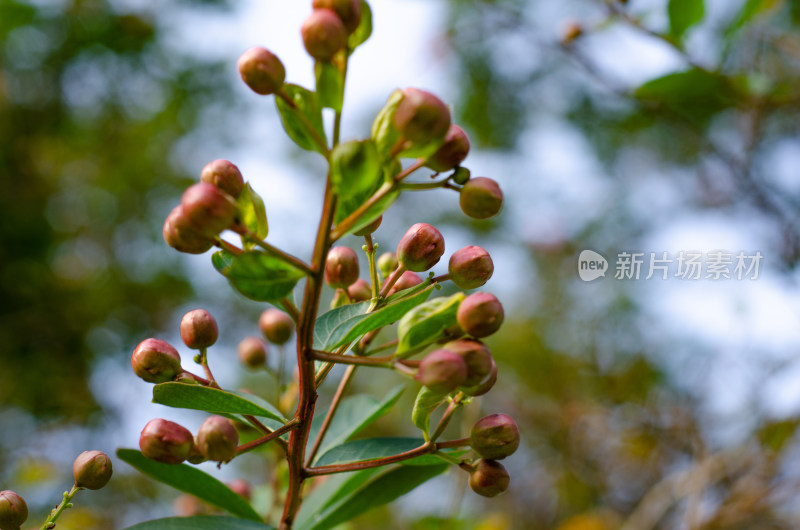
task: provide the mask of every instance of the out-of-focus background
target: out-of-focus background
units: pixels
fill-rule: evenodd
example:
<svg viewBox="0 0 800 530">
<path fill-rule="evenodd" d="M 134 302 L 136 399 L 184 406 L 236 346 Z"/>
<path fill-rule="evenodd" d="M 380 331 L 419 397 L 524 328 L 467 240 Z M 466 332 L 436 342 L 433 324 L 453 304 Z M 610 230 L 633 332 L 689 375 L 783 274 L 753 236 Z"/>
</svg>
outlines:
<svg viewBox="0 0 800 530">
<path fill-rule="evenodd" d="M 346 528 L 491 529 L 800 528 L 800 440 L 800 344 L 798 272 L 800 248 L 800 0 L 568 0 L 373 0 L 374 36 L 352 58 L 345 103 L 344 138 L 362 137 L 393 88 L 416 85 L 446 99 L 473 143 L 466 167 L 497 180 L 507 196 L 503 213 L 491 221 L 472 221 L 459 212 L 457 196 L 448 190 L 403 196 L 375 235 L 383 250 L 391 250 L 410 223 L 428 221 L 444 232 L 448 254 L 466 244 L 480 244 L 495 257 L 495 276 L 486 287 L 504 302 L 507 324 L 488 341 L 501 370 L 497 388 L 465 411 L 451 431 L 455 437 L 485 413 L 506 412 L 518 420 L 524 445 L 506 464 L 513 478 L 508 492 L 492 500 L 474 496 L 457 468 L 392 505 L 363 515 Z M 263 306 L 234 295 L 204 256 L 180 256 L 161 240 L 162 220 L 206 162 L 220 157 L 233 160 L 266 201 L 273 243 L 305 258 L 319 214 L 322 160 L 297 148 L 282 134 L 272 99 L 250 93 L 238 79 L 235 59 L 250 45 L 268 46 L 286 63 L 289 81 L 312 87 L 313 71 L 298 34 L 311 2 L 185 0 L 163 3 L 138 0 L 0 0 L 0 489 L 14 489 L 28 500 L 33 528 L 71 483 L 70 463 L 82 450 L 134 446 L 147 419 L 166 416 L 195 430 L 204 417 L 151 405 L 150 387 L 129 371 L 129 355 L 136 343 L 152 335 L 179 345 L 178 321 L 185 310 L 206 306 L 220 322 L 221 341 L 210 360 L 227 385 L 269 390 L 270 378 L 245 372 L 235 361 L 235 343 L 257 332 L 256 320 Z M 116 476 L 106 490 L 80 496 L 58 528 L 113 529 L 172 513 L 175 494 L 116 462 Z M 409 389 L 398 407 L 372 430 L 389 434 L 411 434 Z M 579 253 L 589 248 L 609 262 L 605 276 L 586 283 L 579 276 Z M 258 486 L 268 474 L 254 460 L 214 472 L 226 479 L 242 475 Z M 697 252 L 705 259 L 699 280 L 684 276 L 679 257 Z M 357 381 L 359 390 L 378 395 L 395 376 Z M 623 252 L 644 258 L 638 278 L 623 267 Z M 739 256 L 762 256 L 738 279 L 735 268 Z M 732 277 L 711 273 L 715 259 Z M 361 242 L 352 236 L 343 242 L 359 249 Z"/>
</svg>

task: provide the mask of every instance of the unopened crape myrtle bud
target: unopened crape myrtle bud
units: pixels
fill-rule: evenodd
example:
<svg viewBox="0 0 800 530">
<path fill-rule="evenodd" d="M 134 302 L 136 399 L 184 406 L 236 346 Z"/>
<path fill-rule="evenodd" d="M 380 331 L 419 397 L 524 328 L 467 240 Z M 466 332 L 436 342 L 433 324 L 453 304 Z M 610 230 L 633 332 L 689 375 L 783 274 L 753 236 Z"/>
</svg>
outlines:
<svg viewBox="0 0 800 530">
<path fill-rule="evenodd" d="M 213 185 L 225 192 L 234 198 L 238 198 L 241 194 L 244 187 L 244 179 L 238 167 L 229 161 L 224 159 L 218 159 L 209 163 L 202 169 L 201 176 L 201 182 L 205 182 Z"/>
<path fill-rule="evenodd" d="M 461 185 L 463 185 L 470 180 L 471 174 L 470 170 L 465 167 L 457 167 L 451 177 L 454 183 Z"/>
<path fill-rule="evenodd" d="M 347 34 L 344 24 L 333 10 L 323 8 L 314 10 L 304 21 L 301 28 L 301 33 L 304 45 L 310 56 L 321 61 L 328 61 L 339 51 L 344 48 L 347 42 Z"/>
<path fill-rule="evenodd" d="M 448 171 L 459 166 L 469 153 L 470 145 L 467 135 L 462 128 L 455 124 L 451 124 L 449 129 L 442 144 L 436 152 L 427 159 L 425 165 L 435 171 L 440 172 Z"/>
<path fill-rule="evenodd" d="M 18 530 L 28 517 L 28 508 L 26 503 L 22 497 L 15 492 L 10 490 L 4 490 L 0 492 L 0 530 Z"/>
<path fill-rule="evenodd" d="M 145 457 L 167 464 L 180 464 L 188 458 L 194 445 L 194 440 L 191 432 L 179 424 L 163 419 L 158 418 L 150 421 L 146 424 L 140 435 L 139 445 L 141 451 Z"/>
<path fill-rule="evenodd" d="M 294 321 L 284 312 L 274 308 L 269 308 L 260 315 L 258 324 L 260 329 L 265 336 L 271 343 L 280 345 L 285 343 L 290 339 L 295 327 Z"/>
<path fill-rule="evenodd" d="M 216 321 L 210 313 L 203 309 L 195 309 L 185 314 L 182 319 L 180 325 L 180 330 L 181 338 L 188 347 L 194 349 L 203 349 L 212 346 L 218 340 L 218 327 Z"/>
<path fill-rule="evenodd" d="M 520 445 L 520 435 L 518 427 L 512 418 L 504 414 L 492 414 L 477 421 L 472 428 L 470 436 L 470 445 L 474 451 L 484 458 L 496 460 L 502 459 L 514 453 Z"/>
<path fill-rule="evenodd" d="M 358 256 L 352 249 L 342 246 L 338 246 L 331 249 L 328 254 L 325 265 L 325 280 L 331 287 L 345 289 L 356 281 L 359 275 L 359 269 Z"/>
<path fill-rule="evenodd" d="M 432 391 L 443 394 L 449 393 L 454 390 L 466 380 L 467 374 L 467 367 L 462 357 L 455 353 L 448 350 L 438 349 L 428 354 L 421 362 L 419 368 L 416 378 L 422 385 L 427 387 Z"/>
<path fill-rule="evenodd" d="M 237 447 L 239 442 L 239 435 L 235 428 L 229 420 L 220 416 L 211 416 L 204 421 L 199 428 L 196 440 L 197 449 L 209 460 L 220 462 L 228 462 L 235 456 Z"/>
<path fill-rule="evenodd" d="M 503 465 L 493 460 L 480 459 L 478 462 L 474 471 L 470 473 L 469 482 L 470 488 L 477 494 L 487 497 L 493 497 L 505 491 L 508 487 L 510 479 L 508 473 Z"/>
<path fill-rule="evenodd" d="M 213 245 L 213 240 L 206 235 L 202 234 L 194 228 L 185 214 L 181 205 L 177 205 L 170 213 L 165 221 L 163 229 L 163 236 L 168 245 L 181 252 L 193 254 L 201 254 L 209 250 Z"/>
<path fill-rule="evenodd" d="M 426 271 L 438 262 L 444 252 L 444 240 L 440 232 L 431 225 L 424 223 L 418 223 L 409 228 L 398 244 L 396 252 L 399 261 L 407 270 L 418 272 Z"/>
<path fill-rule="evenodd" d="M 247 500 L 250 501 L 252 493 L 250 484 L 246 480 L 238 478 L 230 482 L 228 485 L 230 489 Z"/>
<path fill-rule="evenodd" d="M 203 182 L 192 185 L 182 194 L 181 203 L 184 213 L 193 227 L 200 233 L 210 236 L 216 236 L 232 224 L 237 213 L 237 207 L 232 197 L 212 184 Z"/>
<path fill-rule="evenodd" d="M 160 383 L 169 381 L 182 372 L 180 356 L 173 347 L 164 341 L 152 337 L 139 343 L 132 353 L 131 362 L 134 373 L 142 379 L 151 383 Z"/>
<path fill-rule="evenodd" d="M 262 340 L 256 337 L 247 337 L 239 342 L 237 349 L 238 357 L 241 363 L 248 367 L 253 369 L 261 367 L 265 365 L 267 357 L 267 353 L 265 345 Z"/>
<path fill-rule="evenodd" d="M 259 47 L 253 47 L 244 52 L 240 57 L 237 64 L 242 80 L 255 92 L 262 95 L 269 95 L 281 90 L 286 74 L 284 66 L 278 57 L 265 48 Z"/>
<path fill-rule="evenodd" d="M 422 283 L 423 279 L 419 275 L 414 272 L 410 271 L 405 271 L 391 288 L 388 294 L 393 294 L 418 285 Z"/>
<path fill-rule="evenodd" d="M 498 369 L 494 360 L 492 360 L 492 366 L 489 375 L 482 381 L 475 386 L 467 387 L 460 387 L 460 391 L 467 395 L 475 397 L 483 395 L 489 392 L 496 383 L 498 374 Z"/>
<path fill-rule="evenodd" d="M 483 292 L 478 292 L 468 296 L 460 303 L 457 313 L 457 320 L 462 329 L 468 334 L 476 338 L 481 338 L 491 335 L 499 329 L 504 319 L 504 311 L 502 306 L 498 299 L 492 294 Z"/>
<path fill-rule="evenodd" d="M 463 212 L 470 217 L 477 219 L 486 219 L 495 216 L 502 209 L 503 195 L 498 184 L 493 180 L 486 177 L 475 177 L 466 182 L 460 192 L 459 204 Z"/>
<path fill-rule="evenodd" d="M 323 8 L 333 10 L 343 23 L 348 34 L 354 32 L 358 27 L 361 21 L 362 8 L 361 4 L 361 0 L 313 0 L 313 9 L 319 9 Z"/>
<path fill-rule="evenodd" d="M 366 280 L 360 278 L 347 288 L 347 292 L 351 300 L 355 302 L 360 302 L 372 299 L 372 293 L 370 285 Z"/>
<path fill-rule="evenodd" d="M 112 475 L 112 464 L 110 459 L 105 453 L 95 450 L 82 452 L 76 459 L 73 464 L 73 473 L 76 486 L 92 490 L 101 489 L 108 483 Z"/>
<path fill-rule="evenodd" d="M 378 268 L 384 277 L 388 277 L 399 266 L 399 262 L 395 254 L 391 252 L 384 253 L 378 258 L 377 263 Z"/>
<path fill-rule="evenodd" d="M 490 373 L 493 360 L 488 348 L 484 344 L 479 341 L 471 339 L 459 339 L 446 344 L 442 347 L 461 356 L 467 367 L 467 377 L 460 386 L 470 387 L 476 385 L 485 379 Z"/>
<path fill-rule="evenodd" d="M 430 93 L 413 87 L 403 89 L 403 98 L 398 106 L 394 116 L 394 125 L 407 141 L 415 145 L 420 146 L 443 140 L 451 124 L 451 116 L 448 107 L 436 96 Z"/>
<path fill-rule="evenodd" d="M 481 247 L 472 245 L 463 248 L 455 252 L 451 257 L 449 261 L 449 270 L 450 278 L 459 288 L 466 289 L 473 289 L 484 285 L 491 277 L 493 273 L 493 262 L 488 252 Z"/>
</svg>

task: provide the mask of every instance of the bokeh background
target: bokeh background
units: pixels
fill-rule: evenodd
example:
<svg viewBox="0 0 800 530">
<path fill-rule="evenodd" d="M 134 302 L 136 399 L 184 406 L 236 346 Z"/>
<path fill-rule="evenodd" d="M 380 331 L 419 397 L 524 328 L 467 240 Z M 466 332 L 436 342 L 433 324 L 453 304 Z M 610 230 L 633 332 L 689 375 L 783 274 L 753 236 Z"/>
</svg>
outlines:
<svg viewBox="0 0 800 530">
<path fill-rule="evenodd" d="M 473 144 L 466 166 L 501 183 L 507 201 L 500 217 L 474 222 L 459 212 L 456 195 L 446 190 L 403 196 L 375 236 L 384 250 L 391 250 L 410 223 L 425 221 L 441 228 L 449 252 L 468 244 L 482 245 L 494 255 L 496 273 L 488 286 L 506 305 L 506 325 L 488 341 L 501 369 L 497 388 L 465 411 L 450 431 L 455 437 L 483 414 L 506 411 L 521 425 L 523 448 L 506 462 L 513 482 L 507 494 L 488 501 L 465 490 L 467 476 L 456 469 L 391 506 L 365 514 L 346 528 L 491 529 L 799 528 L 800 345 L 798 267 L 800 256 L 800 2 L 796 0 L 569 0 L 373 0 L 374 36 L 353 55 L 345 103 L 344 138 L 365 137 L 375 114 L 395 87 L 414 86 L 433 91 L 449 102 Z M 313 71 L 298 34 L 311 2 L 188 0 L 0 0 L 0 489 L 15 489 L 29 501 L 32 529 L 70 484 L 70 462 L 81 450 L 136 446 L 139 430 L 152 416 L 168 417 L 194 430 L 204 417 L 149 404 L 150 388 L 129 371 L 129 354 L 139 341 L 153 335 L 179 344 L 178 321 L 187 308 L 207 307 L 218 317 L 222 339 L 211 355 L 220 380 L 270 393 L 270 378 L 245 372 L 235 362 L 235 343 L 254 332 L 262 306 L 233 294 L 205 256 L 181 256 L 160 238 L 163 219 L 206 162 L 219 157 L 233 160 L 266 200 L 271 242 L 303 257 L 309 254 L 320 203 L 323 165 L 318 156 L 300 151 L 283 135 L 271 98 L 257 97 L 238 80 L 235 59 L 250 45 L 268 46 L 285 61 L 289 81 L 313 87 Z M 175 494 L 117 463 L 115 480 L 103 491 L 81 495 L 58 528 L 113 529 L 172 513 Z M 615 257 L 621 252 L 720 251 L 762 253 L 758 279 L 678 279 L 614 279 Z M 586 284 L 578 278 L 578 253 L 597 250 L 611 262 L 607 276 Z M 370 431 L 385 434 L 411 434 L 409 389 L 398 408 Z M 269 471 L 251 462 L 212 472 L 263 484 Z M 379 395 L 395 377 L 357 379 L 358 390 Z M 343 242 L 359 249 L 353 236 Z"/>
</svg>

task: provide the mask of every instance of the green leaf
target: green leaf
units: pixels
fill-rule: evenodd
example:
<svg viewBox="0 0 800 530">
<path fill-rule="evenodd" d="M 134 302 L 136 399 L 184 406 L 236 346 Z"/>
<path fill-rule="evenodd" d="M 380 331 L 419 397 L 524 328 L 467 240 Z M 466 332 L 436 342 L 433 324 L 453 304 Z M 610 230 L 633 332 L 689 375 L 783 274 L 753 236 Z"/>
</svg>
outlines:
<svg viewBox="0 0 800 530">
<path fill-rule="evenodd" d="M 249 230 L 262 240 L 266 238 L 268 234 L 268 225 L 266 211 L 263 200 L 255 191 L 248 182 L 237 200 L 237 204 L 241 223 L 245 225 Z M 247 245 L 252 245 L 252 243 L 247 243 Z"/>
<path fill-rule="evenodd" d="M 319 103 L 322 107 L 331 108 L 337 112 L 341 112 L 344 94 L 344 78 L 338 68 L 331 62 L 315 61 L 316 92 L 319 99 Z"/>
<path fill-rule="evenodd" d="M 241 518 L 261 522 L 262 518 L 253 509 L 246 500 L 217 479 L 198 469 L 186 464 L 173 465 L 161 463 L 147 458 L 138 450 L 121 448 L 117 450 L 117 457 L 142 473 L 152 478 L 183 492 L 193 495 L 204 501 Z"/>
<path fill-rule="evenodd" d="M 700 69 L 691 69 L 686 71 L 669 74 L 649 81 L 637 88 L 634 94 L 636 98 L 652 105 L 663 106 L 693 122 L 706 122 L 717 113 L 736 104 L 736 91 L 729 79 L 721 75 Z"/>
<path fill-rule="evenodd" d="M 222 529 L 229 530 L 274 530 L 274 527 L 261 523 L 224 516 L 195 516 L 191 517 L 173 517 L 147 521 L 127 528 L 126 530 L 218 530 Z"/>
<path fill-rule="evenodd" d="M 398 339 L 397 354 L 410 353 L 445 336 L 444 330 L 457 324 L 457 311 L 461 302 L 465 297 L 464 293 L 459 292 L 449 297 L 441 297 L 430 300 L 416 307 L 407 313 L 400 321 L 398 325 Z"/>
<path fill-rule="evenodd" d="M 371 131 L 371 137 L 375 144 L 379 155 L 382 161 L 388 160 L 392 149 L 395 145 L 400 137 L 400 135 L 394 124 L 394 117 L 397 109 L 404 96 L 402 90 L 396 89 L 390 96 L 387 102 L 374 120 Z"/>
<path fill-rule="evenodd" d="M 372 14 L 371 9 L 366 0 L 362 0 L 362 17 L 359 25 L 353 33 L 348 37 L 348 47 L 349 53 L 352 53 L 357 47 L 365 42 L 372 34 Z"/>
<path fill-rule="evenodd" d="M 331 475 L 321 484 L 313 489 L 304 500 L 295 523 L 296 529 L 306 529 L 311 527 L 313 519 L 326 508 L 340 499 L 347 497 L 367 482 L 374 476 L 385 470 L 385 468 L 376 467 L 357 471 Z"/>
<path fill-rule="evenodd" d="M 363 394 L 346 397 L 342 400 L 327 431 L 324 441 L 320 448 L 318 455 L 322 454 L 332 447 L 342 444 L 360 432 L 389 411 L 397 402 L 404 389 L 404 385 L 398 385 L 389 391 L 381 401 L 372 396 Z M 317 414 L 312 422 L 311 430 L 308 438 L 311 443 L 315 441 L 325 415 Z"/>
<path fill-rule="evenodd" d="M 321 350 L 325 350 L 327 345 L 336 340 L 334 335 L 339 327 L 354 318 L 359 317 L 364 315 L 370 306 L 370 302 L 364 302 L 360 303 L 345 305 L 331 310 L 321 315 L 316 319 L 314 331 L 314 349 Z"/>
<path fill-rule="evenodd" d="M 212 254 L 212 263 L 216 270 L 225 276 L 230 267 L 232 266 L 235 256 L 231 253 L 225 250 L 221 250 Z"/>
<path fill-rule="evenodd" d="M 276 302 L 290 294 L 297 283 L 304 275 L 303 271 L 275 256 L 260 251 L 249 251 L 229 257 L 222 253 L 219 258 L 212 257 L 212 261 L 217 269 L 226 277 L 234 288 L 248 298 L 258 301 Z"/>
<path fill-rule="evenodd" d="M 323 142 L 327 142 L 323 124 L 321 107 L 317 99 L 316 94 L 300 86 L 292 84 L 284 84 L 283 88 L 293 103 L 294 107 L 289 104 L 280 97 L 275 98 L 276 105 L 280 115 L 282 124 L 289 137 L 299 146 L 304 149 L 325 154 L 326 150 L 317 141 L 312 131 L 316 131 L 317 135 Z"/>
<path fill-rule="evenodd" d="M 374 221 L 388 209 L 398 197 L 400 193 L 397 189 L 391 190 L 394 186 L 394 182 L 386 182 L 382 184 L 379 182 L 376 188 L 365 193 L 358 194 L 342 199 L 338 204 L 334 219 L 336 224 L 340 222 L 360 208 L 363 204 L 375 194 L 379 192 L 383 193 L 390 189 L 384 196 L 362 214 L 359 218 L 358 222 L 353 225 L 347 233 L 355 232 L 368 225 Z"/>
<path fill-rule="evenodd" d="M 425 435 L 426 439 L 430 436 L 430 417 L 433 411 L 446 400 L 448 394 L 443 394 L 435 392 L 424 386 L 422 386 L 416 398 L 412 413 L 412 421 L 415 426 L 422 430 Z"/>
<path fill-rule="evenodd" d="M 670 0 L 667 7 L 670 27 L 670 35 L 676 39 L 680 39 L 687 30 L 692 26 L 702 21 L 704 14 L 704 0 Z"/>
<path fill-rule="evenodd" d="M 376 190 L 376 186 L 379 185 L 382 173 L 375 144 L 371 140 L 359 141 L 354 140 L 340 144 L 333 151 L 331 155 L 331 180 L 335 193 L 343 200 L 356 196 L 360 197 L 365 195 L 369 196 Z"/>
<path fill-rule="evenodd" d="M 214 414 L 226 413 L 233 414 L 251 415 L 269 418 L 283 423 L 287 421 L 276 408 L 257 396 L 233 392 L 197 385 L 174 382 L 159 383 L 153 387 L 153 402 L 171 407 L 205 411 Z"/>
<path fill-rule="evenodd" d="M 335 465 L 351 463 L 382 458 L 399 454 L 416 449 L 425 444 L 425 440 L 421 438 L 403 437 L 381 437 L 353 441 L 333 447 L 322 455 L 314 465 L 318 466 Z M 426 454 L 398 463 L 402 465 L 420 466 L 437 465 L 444 461 L 432 454 Z M 468 451 L 461 449 L 448 449 L 442 451 L 455 456 L 461 456 Z"/>
<path fill-rule="evenodd" d="M 751 20 L 774 11 L 784 4 L 783 0 L 748 0 L 742 7 L 739 13 L 725 31 L 725 36 L 728 37 L 746 24 Z"/>
<path fill-rule="evenodd" d="M 297 530 L 317 530 L 330 529 L 359 515 L 371 509 L 391 502 L 448 469 L 448 464 L 430 466 L 397 466 L 389 469 L 385 469 L 380 473 L 376 474 L 356 488 L 352 488 L 351 484 L 345 483 L 345 487 L 349 486 L 347 492 L 343 494 L 336 493 L 336 500 L 327 504 L 323 509 L 310 514 L 306 512 L 301 525 L 298 519 Z"/>
<path fill-rule="evenodd" d="M 341 345 L 349 343 L 368 332 L 392 323 L 401 318 L 406 312 L 425 301 L 433 291 L 433 286 L 426 282 L 416 288 L 410 289 L 408 293 L 398 293 L 387 299 L 387 304 L 379 309 L 370 313 L 361 313 L 360 311 L 364 306 L 368 307 L 369 303 L 356 304 L 355 314 L 346 311 L 347 306 L 342 306 L 322 315 L 318 320 L 326 319 L 324 331 L 320 333 L 320 345 L 315 341 L 315 349 L 330 351 Z M 334 311 L 343 311 L 341 315 L 327 316 Z"/>
</svg>

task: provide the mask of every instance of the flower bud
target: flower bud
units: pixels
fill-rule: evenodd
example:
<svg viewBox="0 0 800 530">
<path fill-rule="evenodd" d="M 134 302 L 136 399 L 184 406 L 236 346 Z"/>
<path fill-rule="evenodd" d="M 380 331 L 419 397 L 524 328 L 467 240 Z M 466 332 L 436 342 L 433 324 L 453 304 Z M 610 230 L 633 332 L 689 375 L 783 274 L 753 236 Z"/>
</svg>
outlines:
<svg viewBox="0 0 800 530">
<path fill-rule="evenodd" d="M 462 289 L 473 289 L 484 285 L 491 277 L 493 273 L 493 262 L 488 252 L 481 247 L 472 245 L 463 248 L 455 252 L 451 257 L 449 261 L 449 270 L 450 278 L 456 286 Z"/>
<path fill-rule="evenodd" d="M 92 490 L 101 489 L 108 483 L 112 475 L 112 464 L 110 459 L 104 452 L 94 450 L 92 451 L 86 451 L 80 454 L 73 463 L 73 473 L 76 486 Z"/>
<path fill-rule="evenodd" d="M 453 182 L 460 185 L 464 185 L 468 181 L 470 180 L 471 174 L 470 170 L 465 167 L 457 167 L 451 177 Z"/>
<path fill-rule="evenodd" d="M 451 124 L 451 116 L 448 107 L 436 96 L 428 92 L 410 87 L 403 90 L 403 98 L 398 105 L 394 118 L 394 125 L 406 140 L 417 146 L 421 146 L 434 142 L 440 142 L 446 135 Z"/>
<path fill-rule="evenodd" d="M 202 169 L 201 176 L 201 182 L 212 184 L 221 190 L 227 193 L 234 198 L 238 198 L 241 194 L 244 187 L 244 179 L 238 167 L 229 161 L 224 159 L 218 159 L 209 163 Z"/>
<path fill-rule="evenodd" d="M 190 455 L 194 442 L 191 432 L 179 424 L 163 419 L 153 419 L 147 423 L 141 433 L 139 443 L 142 454 L 149 459 L 168 464 L 180 464 Z"/>
<path fill-rule="evenodd" d="M 467 395 L 475 397 L 488 393 L 495 384 L 497 380 L 498 372 L 497 366 L 494 360 L 492 360 L 492 366 L 489 375 L 477 385 L 469 387 L 461 387 L 460 391 Z"/>
<path fill-rule="evenodd" d="M 390 295 L 421 284 L 423 280 L 419 275 L 411 271 L 405 271 L 391 288 L 389 292 Z"/>
<path fill-rule="evenodd" d="M 249 501 L 251 498 L 252 493 L 250 484 L 243 479 L 237 478 L 230 482 L 228 485 L 230 489 L 242 497 Z"/>
<path fill-rule="evenodd" d="M 210 249 L 213 245 L 213 240 L 197 231 L 191 224 L 185 215 L 182 206 L 178 204 L 170 213 L 165 221 L 163 229 L 163 236 L 168 245 L 181 252 L 193 254 L 201 254 Z"/>
<path fill-rule="evenodd" d="M 470 144 L 467 135 L 459 125 L 451 124 L 442 144 L 436 152 L 427 159 L 425 165 L 435 171 L 440 172 L 448 171 L 457 167 L 466 157 L 470 148 Z"/>
<path fill-rule="evenodd" d="M 284 344 L 289 340 L 295 327 L 295 322 L 285 313 L 275 308 L 271 308 L 264 311 L 260 316 L 258 324 L 261 331 L 270 342 L 274 344 Z"/>
<path fill-rule="evenodd" d="M 432 391 L 443 394 L 447 394 L 463 383 L 467 376 L 467 367 L 462 357 L 455 353 L 444 349 L 439 349 L 432 352 L 425 357 L 420 364 L 416 379 L 423 385 L 427 387 Z"/>
<path fill-rule="evenodd" d="M 470 447 L 483 458 L 498 460 L 511 455 L 517 450 L 520 442 L 520 435 L 518 427 L 512 418 L 504 414 L 492 414 L 477 421 L 472 428 L 470 436 Z"/>
<path fill-rule="evenodd" d="M 190 517 L 209 513 L 209 506 L 193 495 L 185 494 L 181 494 L 173 501 L 172 506 L 174 514 L 180 517 Z"/>
<path fill-rule="evenodd" d="M 578 22 L 574 21 L 568 21 L 565 25 L 562 30 L 561 37 L 561 43 L 564 45 L 570 45 L 584 34 L 583 28 Z"/>
<path fill-rule="evenodd" d="M 28 517 L 28 510 L 27 505 L 23 498 L 13 491 L 9 490 L 0 491 L 0 529 L 5 530 L 18 530 Z"/>
<path fill-rule="evenodd" d="M 347 292 L 350 298 L 355 302 L 360 302 L 372 299 L 372 292 L 370 284 L 365 280 L 360 278 L 347 288 Z"/>
<path fill-rule="evenodd" d="M 186 190 L 181 199 L 181 206 L 186 217 L 194 228 L 200 233 L 213 238 L 232 224 L 237 214 L 237 206 L 230 196 L 213 185 L 205 182 L 201 182 L 193 185 Z"/>
<path fill-rule="evenodd" d="M 510 479 L 508 473 L 503 465 L 493 460 L 480 459 L 478 462 L 474 471 L 470 473 L 469 482 L 470 488 L 477 494 L 487 497 L 493 497 L 505 491 L 508 487 Z"/>
<path fill-rule="evenodd" d="M 477 219 L 486 219 L 494 216 L 502 209 L 503 195 L 498 185 L 494 180 L 484 177 L 471 178 L 461 189 L 459 203 L 463 212 L 470 217 Z"/>
<path fill-rule="evenodd" d="M 321 61 L 328 61 L 340 50 L 344 48 L 347 42 L 347 32 L 341 19 L 331 9 L 315 9 L 304 21 L 301 28 L 301 33 L 304 45 L 310 56 Z"/>
<path fill-rule="evenodd" d="M 267 356 L 266 348 L 262 340 L 256 337 L 247 337 L 238 343 L 237 351 L 238 357 L 241 363 L 250 368 L 254 369 L 259 368 L 265 365 Z"/>
<path fill-rule="evenodd" d="M 218 340 L 218 327 L 216 321 L 210 313 L 203 309 L 195 309 L 185 314 L 182 319 L 180 325 L 180 331 L 181 337 L 185 344 L 190 348 L 200 350 L 211 346 Z"/>
<path fill-rule="evenodd" d="M 207 458 L 202 454 L 194 443 L 193 443 L 192 447 L 186 459 L 190 463 L 196 465 L 207 461 Z"/>
<path fill-rule="evenodd" d="M 399 266 L 399 262 L 395 254 L 391 252 L 384 253 L 378 258 L 377 263 L 378 268 L 384 277 L 388 277 Z"/>
<path fill-rule="evenodd" d="M 479 338 L 489 336 L 498 330 L 504 319 L 504 313 L 502 305 L 496 297 L 489 293 L 479 292 L 467 296 L 461 303 L 457 312 L 457 320 L 462 329 L 468 334 L 474 337 Z"/>
<path fill-rule="evenodd" d="M 422 272 L 427 270 L 437 263 L 444 252 L 444 240 L 440 232 L 431 225 L 424 223 L 418 223 L 409 228 L 398 244 L 396 252 L 399 262 L 409 271 Z"/>
<path fill-rule="evenodd" d="M 465 363 L 467 368 L 467 376 L 464 382 L 460 386 L 470 387 L 476 385 L 482 381 L 490 374 L 493 360 L 491 355 L 487 347 L 479 341 L 471 339 L 463 339 L 446 343 L 443 348 L 461 356 Z"/>
<path fill-rule="evenodd" d="M 262 95 L 269 95 L 279 91 L 284 83 L 286 74 L 284 66 L 278 57 L 263 47 L 253 47 L 244 52 L 240 57 L 237 64 L 242 80 L 255 92 Z"/>
<path fill-rule="evenodd" d="M 382 222 L 382 215 L 381 215 L 371 223 L 357 231 L 354 231 L 353 234 L 357 236 L 365 236 L 374 233 L 378 229 Z"/>
<path fill-rule="evenodd" d="M 341 20 L 348 34 L 353 33 L 358 27 L 361 21 L 361 15 L 362 11 L 361 0 L 313 0 L 313 9 L 328 9 L 333 11 Z"/>
<path fill-rule="evenodd" d="M 342 246 L 338 246 L 331 249 L 328 254 L 325 265 L 325 280 L 331 287 L 345 289 L 356 281 L 359 275 L 359 268 L 358 257 L 352 249 Z"/>
<path fill-rule="evenodd" d="M 220 416 L 211 416 L 204 421 L 199 428 L 196 440 L 197 449 L 209 460 L 221 462 L 228 462 L 235 456 L 237 447 L 239 443 L 239 435 L 235 428 L 229 420 Z"/>
<path fill-rule="evenodd" d="M 182 372 L 180 356 L 173 347 L 164 341 L 152 337 L 139 343 L 133 352 L 131 359 L 132 368 L 136 375 L 147 382 L 158 383 L 169 381 Z"/>
</svg>

